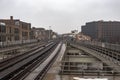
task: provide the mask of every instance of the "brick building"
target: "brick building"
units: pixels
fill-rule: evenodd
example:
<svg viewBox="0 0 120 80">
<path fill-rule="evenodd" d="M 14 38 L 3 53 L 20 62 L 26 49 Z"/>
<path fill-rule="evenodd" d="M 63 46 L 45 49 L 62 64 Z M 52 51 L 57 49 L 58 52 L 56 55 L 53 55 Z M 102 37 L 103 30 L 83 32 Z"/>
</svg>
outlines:
<svg viewBox="0 0 120 80">
<path fill-rule="evenodd" d="M 45 39 L 46 33 L 45 34 L 45 29 L 43 28 L 37 28 L 33 27 L 32 29 L 34 37 L 35 37 L 35 39 L 41 40 Z"/>
<path fill-rule="evenodd" d="M 116 21 L 95 21 L 93 22 L 89 22 L 85 24 L 87 25 L 82 26 L 82 33 L 89 36 L 94 40 L 106 42 L 115 43 L 120 43 L 120 22 Z"/>
<path fill-rule="evenodd" d="M 10 19 L 0 19 L 0 42 L 5 42 L 6 41 L 7 42 L 12 41 L 25 40 L 29 40 L 30 39 L 30 35 L 31 25 L 32 24 L 21 21 L 18 19 L 13 19 L 13 16 L 10 16 Z"/>
<path fill-rule="evenodd" d="M 34 38 L 40 40 L 47 40 L 51 38 L 52 38 L 52 36 L 54 32 L 51 30 L 46 30 L 43 28 L 37 28 L 33 27 L 31 31 L 32 31 L 32 35 L 34 35 Z"/>
</svg>

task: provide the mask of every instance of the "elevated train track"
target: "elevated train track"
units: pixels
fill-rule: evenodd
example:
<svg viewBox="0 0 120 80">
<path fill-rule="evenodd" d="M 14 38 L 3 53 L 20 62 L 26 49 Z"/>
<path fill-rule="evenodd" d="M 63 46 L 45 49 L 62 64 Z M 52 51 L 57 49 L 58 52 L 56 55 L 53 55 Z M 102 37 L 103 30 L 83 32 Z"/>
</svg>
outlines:
<svg viewBox="0 0 120 80">
<path fill-rule="evenodd" d="M 58 41 L 51 41 L 46 44 L 43 44 L 32 49 L 24 53 L 25 54 L 18 55 L 9 59 L 5 60 L 0 62 L 0 80 L 43 80 L 44 78 L 44 77 L 51 66 L 56 59 L 57 55 L 58 57 L 58 52 L 59 52 L 63 44 Z M 79 49 L 88 53 L 91 55 L 92 55 L 100 60 L 104 63 L 105 63 L 104 67 L 108 66 L 107 67 L 108 69 L 111 68 L 108 72 L 103 69 L 100 73 L 110 73 L 111 76 L 115 74 L 117 76 L 119 76 L 120 74 L 120 53 L 119 51 L 106 48 L 98 46 L 91 45 L 79 43 L 73 42 L 67 42 L 73 47 Z M 63 66 L 66 67 L 66 66 L 67 65 Z M 107 74 L 105 75 L 109 76 Z M 75 66 L 70 66 L 73 67 Z M 95 72 L 94 70 L 93 73 Z M 71 57 L 70 55 L 69 57 Z M 99 72 L 97 73 L 99 74 Z"/>
<path fill-rule="evenodd" d="M 0 56 L 1 54 L 0 58 L 0 62 L 3 62 L 3 60 L 9 59 L 9 58 L 17 56 L 22 54 L 29 50 L 36 48 L 34 47 L 39 47 L 41 45 L 47 43 L 45 42 L 41 42 L 37 43 L 33 43 L 24 45 L 26 44 L 22 45 L 20 45 L 12 46 L 13 47 L 0 48 Z"/>
<path fill-rule="evenodd" d="M 113 74 L 115 72 L 116 73 L 120 73 L 120 52 L 115 50 L 110 49 L 98 46 L 93 45 L 89 45 L 81 43 L 70 42 L 71 46 L 75 47 L 79 49 L 81 49 L 88 53 L 89 53 L 99 59 L 103 62 L 107 64 L 108 66 L 109 64 L 109 67 L 113 68 Z"/>
<path fill-rule="evenodd" d="M 120 65 L 120 51 L 116 50 L 114 50 L 107 48 L 95 45 L 86 44 L 78 43 L 76 43 L 80 45 L 88 48 L 96 51 L 101 53 L 102 56 L 106 57 L 106 56 L 110 58 L 116 62 L 114 63 L 118 63 L 116 64 Z"/>
<path fill-rule="evenodd" d="M 42 45 L 27 52 L 23 55 L 20 55 L 5 61 L 1 62 L 0 63 L 1 63 L 0 66 L 0 80 L 18 80 L 22 79 L 27 75 L 38 66 L 42 64 L 41 63 L 45 61 L 51 54 L 51 52 L 55 49 L 58 44 L 58 41 L 54 42 L 51 42 L 47 44 Z M 50 63 L 51 65 L 52 60 L 52 58 L 49 63 L 46 63 L 46 65 L 47 67 Z M 37 78 L 35 79 L 37 80 Z"/>
<path fill-rule="evenodd" d="M 17 63 L 17 62 L 22 60 L 30 56 L 34 55 L 35 51 L 37 51 L 35 52 L 42 50 L 42 49 L 45 45 L 47 46 L 52 43 L 47 44 L 46 42 L 46 44 L 42 44 L 33 48 L 32 49 L 25 52 L 16 56 L 6 59 L 0 62 L 0 71 L 1 71 L 7 68 L 8 67 L 13 65 Z M 39 49 L 40 50 L 38 50 L 38 49 Z M 34 52 L 33 53 L 33 51 L 34 51 Z"/>
</svg>

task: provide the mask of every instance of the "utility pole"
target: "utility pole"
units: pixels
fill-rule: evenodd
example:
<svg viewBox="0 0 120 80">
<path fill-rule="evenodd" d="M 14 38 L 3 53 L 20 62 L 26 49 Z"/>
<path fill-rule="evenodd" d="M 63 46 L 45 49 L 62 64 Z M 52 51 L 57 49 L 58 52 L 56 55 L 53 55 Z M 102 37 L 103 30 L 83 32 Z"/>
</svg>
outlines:
<svg viewBox="0 0 120 80">
<path fill-rule="evenodd" d="M 51 26 L 49 26 L 49 41 L 51 38 L 51 34 L 50 29 L 51 31 Z"/>
</svg>

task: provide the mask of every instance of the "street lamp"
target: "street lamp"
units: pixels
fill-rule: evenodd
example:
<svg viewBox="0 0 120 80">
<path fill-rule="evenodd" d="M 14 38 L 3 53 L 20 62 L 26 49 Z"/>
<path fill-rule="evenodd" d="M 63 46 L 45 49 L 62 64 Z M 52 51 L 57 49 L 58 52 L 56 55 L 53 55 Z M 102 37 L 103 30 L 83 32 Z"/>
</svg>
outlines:
<svg viewBox="0 0 120 80">
<path fill-rule="evenodd" d="M 50 25 L 49 28 L 49 41 L 51 37 L 50 38 L 51 35 L 51 31 L 50 33 L 51 27 Z"/>
</svg>

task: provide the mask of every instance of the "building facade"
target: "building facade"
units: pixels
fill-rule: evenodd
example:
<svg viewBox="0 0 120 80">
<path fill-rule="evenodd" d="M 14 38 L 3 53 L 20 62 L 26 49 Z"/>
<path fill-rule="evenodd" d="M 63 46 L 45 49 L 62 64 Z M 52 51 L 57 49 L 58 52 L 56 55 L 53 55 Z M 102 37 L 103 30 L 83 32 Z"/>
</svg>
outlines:
<svg viewBox="0 0 120 80">
<path fill-rule="evenodd" d="M 6 40 L 5 35 L 6 37 L 6 27 L 5 23 L 0 22 L 0 42 L 2 42 Z"/>
<path fill-rule="evenodd" d="M 105 42 L 116 43 L 120 43 L 120 22 L 116 21 L 96 21 L 92 22 L 85 23 L 87 24 L 83 26 L 82 27 L 82 33 L 91 37 L 92 39 L 93 40 Z"/>
<path fill-rule="evenodd" d="M 35 39 L 40 40 L 47 40 L 52 39 L 52 36 L 54 32 L 51 30 L 46 30 L 43 28 L 37 28 L 33 27 L 31 31 L 32 31 L 32 35 L 33 34 Z"/>
<path fill-rule="evenodd" d="M 32 29 L 33 33 L 35 39 L 40 40 L 44 40 L 45 38 L 45 29 L 43 28 L 37 28 L 33 27 Z"/>
<path fill-rule="evenodd" d="M 31 24 L 29 23 L 24 22 L 19 20 L 20 19 L 13 19 L 13 16 L 11 16 L 10 19 L 0 19 L 0 42 L 7 42 L 12 41 L 25 40 L 29 40 L 30 38 Z"/>
</svg>

